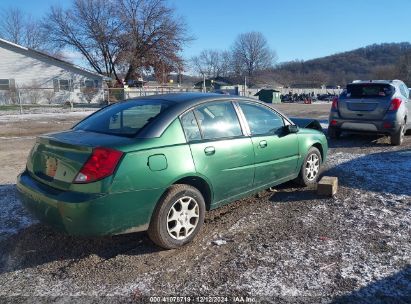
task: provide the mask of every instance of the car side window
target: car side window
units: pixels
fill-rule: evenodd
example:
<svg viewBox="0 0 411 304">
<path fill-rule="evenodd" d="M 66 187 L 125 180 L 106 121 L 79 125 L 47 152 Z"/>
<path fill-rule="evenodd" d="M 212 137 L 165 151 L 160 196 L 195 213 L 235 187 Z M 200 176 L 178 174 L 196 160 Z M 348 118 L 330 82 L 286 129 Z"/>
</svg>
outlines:
<svg viewBox="0 0 411 304">
<path fill-rule="evenodd" d="M 203 136 L 203 139 L 216 139 L 234 137 L 243 135 L 239 121 L 235 110 L 231 102 L 212 102 L 205 105 L 197 107 L 194 111 L 197 120 Z"/>
<path fill-rule="evenodd" d="M 201 140 L 201 134 L 195 117 L 192 110 L 182 116 L 181 118 L 181 122 L 187 141 Z"/>
<path fill-rule="evenodd" d="M 272 134 L 284 126 L 284 121 L 282 117 L 276 113 L 262 106 L 246 103 L 240 103 L 240 106 L 248 123 L 250 129 L 251 135 L 257 135 Z"/>
<path fill-rule="evenodd" d="M 406 86 L 402 84 L 401 86 L 400 84 L 400 90 L 403 96 L 407 98 L 409 97 L 407 93 L 408 93 L 408 90 Z"/>
<path fill-rule="evenodd" d="M 108 127 L 108 132 L 115 134 L 134 134 L 136 131 L 141 129 L 157 115 L 161 112 L 161 105 L 139 105 L 137 106 L 128 108 L 115 113 L 110 117 Z"/>
</svg>

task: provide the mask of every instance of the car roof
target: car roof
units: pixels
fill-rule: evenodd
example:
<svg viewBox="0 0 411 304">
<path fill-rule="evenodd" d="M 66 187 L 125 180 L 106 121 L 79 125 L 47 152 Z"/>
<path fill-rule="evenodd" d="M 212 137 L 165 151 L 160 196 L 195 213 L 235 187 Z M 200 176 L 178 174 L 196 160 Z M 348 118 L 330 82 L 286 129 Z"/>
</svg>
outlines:
<svg viewBox="0 0 411 304">
<path fill-rule="evenodd" d="M 146 99 L 164 100 L 173 103 L 183 104 L 189 107 L 190 106 L 198 104 L 204 101 L 213 100 L 219 101 L 217 100 L 226 100 L 228 96 L 230 100 L 237 99 L 244 99 L 239 96 L 211 93 L 189 92 L 187 93 L 175 93 L 163 94 L 147 96 L 138 97 L 130 100 L 137 100 L 141 99 L 148 100 Z"/>
<path fill-rule="evenodd" d="M 179 116 L 188 110 L 203 103 L 213 101 L 232 101 L 239 100 L 251 102 L 268 106 L 265 103 L 258 100 L 242 96 L 225 95 L 212 93 L 198 93 L 174 93 L 139 97 L 123 101 L 125 102 L 129 101 L 148 100 L 162 100 L 167 101 L 170 105 L 167 110 L 160 113 L 152 122 L 147 125 L 138 133 L 137 138 L 150 138 L 159 137 L 172 122 Z M 274 109 L 272 109 L 278 112 L 284 117 L 286 116 Z"/>
<path fill-rule="evenodd" d="M 392 80 L 355 80 L 350 83 L 351 84 L 358 84 L 371 83 L 388 84 L 399 84 L 403 83 L 403 81 L 396 79 Z"/>
</svg>

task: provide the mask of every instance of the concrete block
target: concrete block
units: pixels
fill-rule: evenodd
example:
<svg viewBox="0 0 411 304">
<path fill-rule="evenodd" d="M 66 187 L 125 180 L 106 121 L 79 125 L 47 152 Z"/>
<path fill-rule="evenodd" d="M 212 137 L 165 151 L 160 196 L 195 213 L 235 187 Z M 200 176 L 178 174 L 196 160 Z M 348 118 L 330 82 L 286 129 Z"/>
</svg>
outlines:
<svg viewBox="0 0 411 304">
<path fill-rule="evenodd" d="M 338 190 L 338 178 L 336 177 L 325 176 L 318 182 L 317 189 L 317 194 L 319 195 L 328 196 L 332 196 L 336 194 Z"/>
</svg>

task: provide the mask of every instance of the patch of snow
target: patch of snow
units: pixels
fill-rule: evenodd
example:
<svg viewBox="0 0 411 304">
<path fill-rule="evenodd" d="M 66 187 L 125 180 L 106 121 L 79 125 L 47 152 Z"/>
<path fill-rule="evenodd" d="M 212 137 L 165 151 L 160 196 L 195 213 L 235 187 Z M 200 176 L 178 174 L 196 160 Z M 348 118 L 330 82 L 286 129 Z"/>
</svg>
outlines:
<svg viewBox="0 0 411 304">
<path fill-rule="evenodd" d="M 14 297 L 18 296 L 31 297 L 85 297 L 123 297 L 128 296 L 132 300 L 137 300 L 142 296 L 148 296 L 148 290 L 150 283 L 152 280 L 149 275 L 144 275 L 134 282 L 132 282 L 125 284 L 103 284 L 90 282 L 90 284 L 80 286 L 76 281 L 69 278 L 55 280 L 53 284 L 41 277 L 35 276 L 19 270 L 14 272 L 14 277 L 19 276 L 30 285 L 32 290 L 25 290 L 13 289 L 4 294 L 0 289 L 0 296 Z"/>
<path fill-rule="evenodd" d="M 227 241 L 225 240 L 220 239 L 212 241 L 213 244 L 219 246 L 227 244 Z"/>
<path fill-rule="evenodd" d="M 20 140 L 33 139 L 37 137 L 34 136 L 12 136 L 10 137 L 0 136 L 0 140 Z"/>
<path fill-rule="evenodd" d="M 387 292 L 385 296 L 407 296 L 410 289 L 410 284 L 407 280 L 406 270 L 405 266 L 411 262 L 411 246 L 409 239 L 411 216 L 411 212 L 396 212 L 396 208 L 392 209 L 391 200 L 402 201 L 402 195 L 385 194 L 380 201 L 382 195 L 378 193 L 356 190 L 351 193 L 349 200 L 339 200 L 335 203 L 342 206 L 341 210 L 347 210 L 341 214 L 335 213 L 331 216 L 340 218 L 341 222 L 338 240 L 331 237 L 309 238 L 301 240 L 290 239 L 275 243 L 275 246 L 260 250 L 246 249 L 236 263 L 243 263 L 252 256 L 254 260 L 259 261 L 257 267 L 248 269 L 242 273 L 238 289 L 247 292 L 250 296 L 317 297 L 325 297 L 334 289 L 336 278 L 352 285 L 349 290 L 357 292 L 362 296 L 372 296 L 374 292 L 379 292 L 382 287 L 369 288 L 375 284 L 386 285 Z M 311 219 L 303 222 L 315 222 L 326 214 L 327 202 L 320 208 L 313 208 L 303 217 Z M 370 242 L 375 245 L 375 239 L 381 239 L 381 248 L 376 248 L 374 252 L 370 252 Z M 408 203 L 402 207 L 406 209 L 410 207 L 411 201 L 408 196 Z M 392 284 L 409 287 L 403 289 L 395 288 Z M 357 208 L 351 209 L 352 204 L 356 204 Z M 228 281 L 227 285 L 235 283 Z"/>
<path fill-rule="evenodd" d="M 327 122 L 329 121 L 325 122 L 320 121 L 320 124 L 323 129 L 326 130 L 328 129 L 328 125 L 330 124 Z"/>
<path fill-rule="evenodd" d="M 75 111 L 71 112 L 49 113 L 37 113 L 21 114 L 1 115 L 0 118 L 0 122 L 17 121 L 34 120 L 48 118 L 58 118 L 73 117 L 77 117 L 81 116 L 82 117 L 87 116 L 96 111 L 94 110 L 89 110 L 85 111 Z"/>
<path fill-rule="evenodd" d="M 17 197 L 16 189 L 15 185 L 0 185 L 0 240 L 5 238 L 12 234 L 14 234 L 23 229 L 37 222 L 37 221 L 32 218 L 24 208 L 21 203 Z"/>
<path fill-rule="evenodd" d="M 341 152 L 335 153 L 330 155 L 327 161 L 327 167 L 337 176 L 341 176 L 340 180 L 345 184 L 356 189 L 372 190 L 376 192 L 391 193 L 397 195 L 402 195 L 404 199 L 411 195 L 411 187 L 408 187 L 411 177 L 411 150 L 399 150 L 369 154 L 356 154 Z"/>
</svg>

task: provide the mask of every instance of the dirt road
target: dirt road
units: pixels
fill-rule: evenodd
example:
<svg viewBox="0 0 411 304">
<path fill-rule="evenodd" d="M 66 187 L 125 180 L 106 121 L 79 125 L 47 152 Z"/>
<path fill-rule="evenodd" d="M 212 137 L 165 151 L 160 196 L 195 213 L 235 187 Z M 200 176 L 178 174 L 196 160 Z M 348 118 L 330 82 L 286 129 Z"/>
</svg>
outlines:
<svg viewBox="0 0 411 304">
<path fill-rule="evenodd" d="M 152 244 L 145 233 L 90 239 L 73 238 L 54 231 L 34 221 L 21 207 L 15 195 L 15 176 L 24 168 L 26 156 L 33 142 L 33 136 L 44 131 L 64 129 L 82 117 L 72 116 L 37 117 L 29 121 L 0 118 L 1 141 L 0 156 L 1 169 L 0 174 L 0 295 L 5 299 L 22 300 L 9 295 L 23 295 L 52 302 L 68 296 L 86 296 L 89 301 L 98 303 L 105 295 L 111 300 L 126 301 L 143 296 L 228 296 L 231 303 L 235 296 L 252 296 L 256 301 L 285 302 L 334 302 L 360 299 L 367 304 L 390 300 L 407 304 L 411 296 L 411 191 L 410 184 L 411 154 L 411 136 L 406 137 L 405 144 L 400 147 L 389 146 L 387 138 L 349 135 L 337 141 L 330 141 L 330 153 L 324 174 L 338 176 L 341 188 L 335 198 L 319 198 L 313 189 L 297 188 L 291 183 L 280 186 L 275 194 L 268 192 L 236 202 L 207 214 L 204 228 L 194 243 L 177 250 L 161 251 Z M 282 104 L 277 107 L 290 116 L 312 117 L 327 120 L 329 105 L 296 105 Z"/>
</svg>

